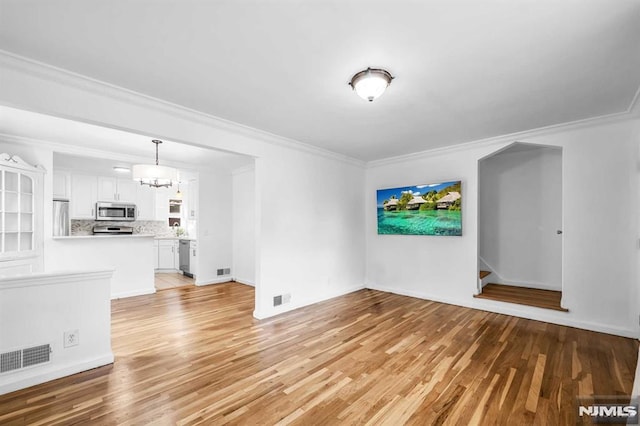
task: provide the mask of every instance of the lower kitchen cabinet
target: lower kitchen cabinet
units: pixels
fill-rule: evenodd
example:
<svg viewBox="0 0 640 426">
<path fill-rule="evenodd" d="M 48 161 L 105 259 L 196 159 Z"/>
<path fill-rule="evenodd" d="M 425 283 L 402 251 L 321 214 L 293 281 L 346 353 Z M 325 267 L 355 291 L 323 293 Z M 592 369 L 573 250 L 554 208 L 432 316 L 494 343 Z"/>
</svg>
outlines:
<svg viewBox="0 0 640 426">
<path fill-rule="evenodd" d="M 197 242 L 192 240 L 190 243 L 189 257 L 190 259 L 190 272 L 194 277 L 196 274 L 196 258 L 197 246 Z"/>
<path fill-rule="evenodd" d="M 179 240 L 175 239 L 159 239 L 154 241 L 154 246 L 156 262 L 156 270 L 179 270 Z"/>
</svg>

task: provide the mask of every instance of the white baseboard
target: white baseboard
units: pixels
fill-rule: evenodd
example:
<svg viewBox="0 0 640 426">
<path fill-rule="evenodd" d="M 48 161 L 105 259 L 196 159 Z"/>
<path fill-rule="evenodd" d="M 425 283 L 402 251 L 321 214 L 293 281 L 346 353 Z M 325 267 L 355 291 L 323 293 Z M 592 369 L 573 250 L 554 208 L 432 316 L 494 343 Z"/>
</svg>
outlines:
<svg viewBox="0 0 640 426">
<path fill-rule="evenodd" d="M 216 284 L 225 283 L 233 280 L 234 279 L 230 276 L 224 276 L 219 278 L 211 279 L 198 279 L 196 274 L 195 286 L 202 286 Z"/>
<path fill-rule="evenodd" d="M 233 278 L 233 281 L 238 282 L 238 283 L 250 286 L 255 287 L 255 283 L 251 280 L 247 280 L 238 278 Z"/>
<path fill-rule="evenodd" d="M 155 287 L 151 289 L 142 289 L 125 292 L 117 293 L 112 294 L 111 297 L 112 300 L 117 299 L 137 296 L 144 295 L 152 294 L 156 292 L 156 291 Z"/>
<path fill-rule="evenodd" d="M 32 375 L 17 379 L 12 382 L 9 374 L 3 376 L 3 382 L 0 386 L 0 395 L 23 389 L 53 380 L 95 368 L 114 363 L 114 355 L 110 353 L 79 364 L 68 365 L 41 373 L 35 369 L 31 369 Z"/>
<path fill-rule="evenodd" d="M 363 285 L 359 285 L 345 289 L 332 292 L 329 293 L 323 297 L 311 300 L 309 299 L 286 305 L 281 305 L 276 308 L 262 311 L 256 308 L 253 313 L 254 318 L 261 320 L 307 306 L 327 300 L 338 297 L 367 288 Z"/>
<path fill-rule="evenodd" d="M 556 311 L 550 311 L 546 309 L 484 299 L 474 298 L 470 291 L 469 298 L 465 300 L 444 298 L 426 293 L 403 289 L 393 288 L 368 283 L 366 287 L 370 289 L 422 299 L 480 310 L 534 320 L 577 328 L 637 339 L 639 335 L 638 331 L 634 329 L 606 325 L 573 319 L 569 313 Z"/>
</svg>

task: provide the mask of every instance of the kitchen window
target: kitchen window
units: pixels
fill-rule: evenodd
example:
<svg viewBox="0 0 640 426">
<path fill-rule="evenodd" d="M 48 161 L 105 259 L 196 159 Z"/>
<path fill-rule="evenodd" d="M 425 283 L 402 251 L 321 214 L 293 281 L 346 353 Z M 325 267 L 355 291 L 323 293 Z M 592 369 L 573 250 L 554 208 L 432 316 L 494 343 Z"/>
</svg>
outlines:
<svg viewBox="0 0 640 426">
<path fill-rule="evenodd" d="M 181 213 L 182 200 L 169 199 L 169 213 L 170 217 L 180 217 Z"/>
</svg>

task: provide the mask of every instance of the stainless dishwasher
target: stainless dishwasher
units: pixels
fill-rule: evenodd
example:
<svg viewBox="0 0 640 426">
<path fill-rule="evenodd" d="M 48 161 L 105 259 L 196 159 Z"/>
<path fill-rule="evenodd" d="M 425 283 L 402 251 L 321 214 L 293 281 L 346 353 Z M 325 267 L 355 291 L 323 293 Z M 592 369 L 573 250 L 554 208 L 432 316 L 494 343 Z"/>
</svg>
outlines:
<svg viewBox="0 0 640 426">
<path fill-rule="evenodd" d="M 191 271 L 190 262 L 190 240 L 184 240 L 180 239 L 179 242 L 179 268 L 183 273 L 185 275 L 189 277 L 193 278 L 193 275 Z"/>
</svg>

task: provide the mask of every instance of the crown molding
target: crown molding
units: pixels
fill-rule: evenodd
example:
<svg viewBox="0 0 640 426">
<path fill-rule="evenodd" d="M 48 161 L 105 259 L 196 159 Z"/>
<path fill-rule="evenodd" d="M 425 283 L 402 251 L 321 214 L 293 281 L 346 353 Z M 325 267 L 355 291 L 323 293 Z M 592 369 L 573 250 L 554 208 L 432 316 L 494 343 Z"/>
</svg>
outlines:
<svg viewBox="0 0 640 426">
<path fill-rule="evenodd" d="M 248 164 L 250 165 L 243 166 L 232 170 L 232 175 L 238 175 L 246 173 L 252 172 L 256 169 L 254 164 Z"/>
<path fill-rule="evenodd" d="M 92 157 L 112 160 L 135 164 L 140 164 L 152 163 L 149 157 L 144 157 L 101 150 L 80 146 L 49 141 L 3 133 L 0 133 L 0 142 L 21 145 L 26 145 L 41 148 L 46 148 L 55 152 L 83 157 Z M 194 170 L 198 171 L 199 167 L 192 164 L 173 161 L 163 161 L 164 164 L 183 170 Z"/>
<path fill-rule="evenodd" d="M 261 130 L 217 117 L 203 112 L 134 91 L 89 77 L 61 68 L 25 57 L 0 49 L 0 66 L 9 68 L 41 79 L 106 97 L 170 115 L 220 130 L 259 140 L 269 144 L 319 156 L 364 168 L 367 163 L 361 160 Z"/>
<path fill-rule="evenodd" d="M 0 49 L 0 65 L 42 79 L 78 89 L 178 117 L 216 129 L 256 139 L 269 144 L 311 154 L 363 168 L 373 168 L 475 148 L 508 142 L 514 142 L 519 139 L 541 136 L 554 132 L 574 130 L 581 128 L 612 123 L 640 117 L 640 86 L 636 92 L 628 108 L 623 112 L 600 116 L 477 140 L 462 143 L 368 162 L 264 131 L 227 120 L 202 112 L 95 79 L 6 51 Z M 102 123 L 91 123 L 98 125 Z M 63 118 L 74 119 L 70 117 Z"/>
<path fill-rule="evenodd" d="M 477 149 L 489 146 L 512 142 L 524 142 L 523 139 L 528 138 L 539 137 L 558 132 L 576 130 L 584 128 L 616 123 L 637 118 L 631 111 L 632 107 L 631 105 L 628 110 L 624 112 L 590 118 L 552 125 L 534 129 L 457 144 L 418 152 L 399 156 L 391 157 L 379 160 L 374 160 L 367 163 L 367 169 L 371 169 L 404 162 L 412 161 L 473 149 Z"/>
<path fill-rule="evenodd" d="M 635 116 L 636 117 L 640 118 L 640 87 L 639 87 L 635 94 L 629 107 L 627 111 L 629 113 Z"/>
</svg>

